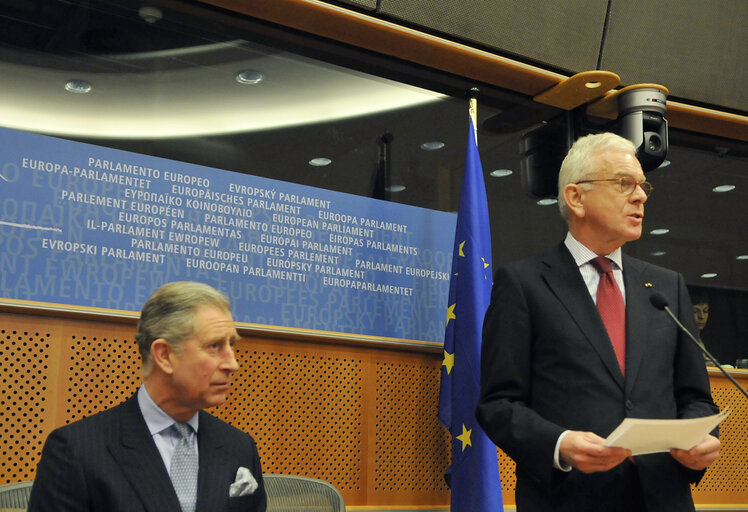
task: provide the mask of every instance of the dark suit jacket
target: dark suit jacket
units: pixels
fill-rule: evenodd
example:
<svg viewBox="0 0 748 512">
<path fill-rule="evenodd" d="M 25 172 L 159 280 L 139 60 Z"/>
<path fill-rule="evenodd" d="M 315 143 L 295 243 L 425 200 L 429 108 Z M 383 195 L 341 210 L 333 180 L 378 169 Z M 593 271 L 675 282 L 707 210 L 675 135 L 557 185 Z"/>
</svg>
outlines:
<svg viewBox="0 0 748 512">
<path fill-rule="evenodd" d="M 563 244 L 546 254 L 514 263 L 496 272 L 490 305 L 484 323 L 481 371 L 481 396 L 476 415 L 488 436 L 517 463 L 517 509 L 538 512 L 617 510 L 627 490 L 621 473 L 628 463 L 606 472 L 587 475 L 575 469 L 568 473 L 553 469 L 553 453 L 559 435 L 567 429 L 590 431 L 606 438 L 625 417 L 654 418 L 683 418 L 709 415 L 716 412 L 703 359 L 695 345 L 680 332 L 666 313 L 651 306 L 649 298 L 655 289 L 666 296 L 674 313 L 693 331 L 692 309 L 684 282 L 680 274 L 623 255 L 623 266 L 626 301 L 626 379 L 622 375 L 600 316 L 569 251 Z M 703 473 L 688 470 L 666 453 L 636 457 L 636 468 L 650 512 L 694 510 L 688 482 L 697 481 Z"/>
<path fill-rule="evenodd" d="M 31 494 L 28 512 L 59 512 L 78 511 L 101 512 L 180 512 L 180 506 L 165 466 L 138 406 L 138 400 L 134 397 L 110 409 L 53 431 L 45 443 Z M 201 410 L 198 433 L 199 467 L 197 512 L 241 511 L 245 512 L 266 511 L 266 501 L 259 457 L 255 444 L 250 436 Z M 248 467 L 260 486 L 251 496 L 229 498 L 229 488 L 240 466 Z"/>
</svg>

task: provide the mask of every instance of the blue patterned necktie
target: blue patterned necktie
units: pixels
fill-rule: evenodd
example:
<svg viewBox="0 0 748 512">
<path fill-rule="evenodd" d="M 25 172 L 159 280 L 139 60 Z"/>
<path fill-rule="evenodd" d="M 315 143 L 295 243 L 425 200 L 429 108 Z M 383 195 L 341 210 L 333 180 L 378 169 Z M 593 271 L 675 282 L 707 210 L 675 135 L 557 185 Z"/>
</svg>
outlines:
<svg viewBox="0 0 748 512">
<path fill-rule="evenodd" d="M 177 422 L 173 425 L 180 438 L 175 448 L 171 463 L 170 476 L 172 483 L 180 503 L 182 512 L 194 512 L 196 507 L 197 491 L 197 481 L 199 464 L 198 457 L 190 438 L 190 427 L 187 423 Z"/>
</svg>

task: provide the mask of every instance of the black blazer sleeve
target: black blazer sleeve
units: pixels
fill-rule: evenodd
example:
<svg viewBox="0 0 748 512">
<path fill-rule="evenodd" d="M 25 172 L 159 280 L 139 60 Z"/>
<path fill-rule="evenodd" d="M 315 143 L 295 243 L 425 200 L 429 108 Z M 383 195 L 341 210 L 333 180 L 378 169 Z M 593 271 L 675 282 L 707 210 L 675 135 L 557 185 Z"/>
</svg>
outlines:
<svg viewBox="0 0 748 512">
<path fill-rule="evenodd" d="M 478 419 L 486 434 L 514 460 L 522 470 L 549 487 L 553 470 L 553 453 L 558 438 L 566 428 L 543 417 L 532 407 L 534 399 L 532 387 L 533 357 L 535 352 L 532 327 L 534 310 L 516 272 L 511 268 L 500 268 L 495 276 L 491 300 L 484 322 L 481 361 L 481 397 L 477 412 Z"/>
<path fill-rule="evenodd" d="M 27 510 L 31 512 L 84 512 L 90 510 L 84 498 L 87 494 L 87 485 L 81 465 L 75 456 L 69 440 L 63 431 L 57 430 L 52 432 L 48 437 L 44 445 L 40 462 L 38 466 Z"/>
</svg>

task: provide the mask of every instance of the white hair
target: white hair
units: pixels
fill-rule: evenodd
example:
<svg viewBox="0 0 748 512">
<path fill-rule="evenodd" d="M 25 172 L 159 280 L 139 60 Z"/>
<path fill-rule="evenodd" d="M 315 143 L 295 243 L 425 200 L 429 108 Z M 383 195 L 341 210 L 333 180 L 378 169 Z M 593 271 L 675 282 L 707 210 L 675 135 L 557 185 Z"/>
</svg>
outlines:
<svg viewBox="0 0 748 512">
<path fill-rule="evenodd" d="M 596 157 L 606 151 L 618 151 L 636 157 L 636 148 L 632 142 L 614 133 L 604 132 L 605 133 L 592 134 L 581 137 L 574 142 L 561 165 L 558 181 L 558 204 L 562 217 L 568 220 L 568 209 L 564 197 L 564 189 L 566 185 L 580 181 L 585 177 L 600 170 L 601 161 Z"/>
</svg>

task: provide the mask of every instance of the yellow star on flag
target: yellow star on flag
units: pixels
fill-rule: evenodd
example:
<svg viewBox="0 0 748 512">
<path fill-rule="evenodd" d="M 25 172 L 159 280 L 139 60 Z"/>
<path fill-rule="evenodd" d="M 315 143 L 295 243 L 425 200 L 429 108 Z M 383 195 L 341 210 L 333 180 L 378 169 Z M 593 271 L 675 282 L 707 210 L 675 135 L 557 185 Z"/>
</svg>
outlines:
<svg viewBox="0 0 748 512">
<path fill-rule="evenodd" d="M 470 436 L 471 436 L 472 429 L 468 430 L 463 423 L 462 428 L 462 434 L 456 437 L 462 442 L 462 451 L 464 451 L 467 445 L 472 447 Z"/>
<path fill-rule="evenodd" d="M 489 262 L 488 264 L 484 258 L 481 258 L 482 262 L 483 260 L 484 269 L 488 267 L 489 267 Z"/>
<path fill-rule="evenodd" d="M 449 306 L 447 312 L 446 321 L 446 325 L 448 325 L 451 318 L 452 319 L 456 319 L 456 317 L 454 313 L 454 308 L 455 310 L 456 303 Z"/>
<path fill-rule="evenodd" d="M 444 357 L 442 365 L 446 367 L 447 373 L 449 375 L 454 365 L 454 353 L 451 354 L 444 350 Z"/>
<path fill-rule="evenodd" d="M 466 242 L 467 241 L 464 241 L 459 244 L 458 255 L 462 257 L 466 256 L 465 255 L 463 251 L 464 246 Z"/>
</svg>

